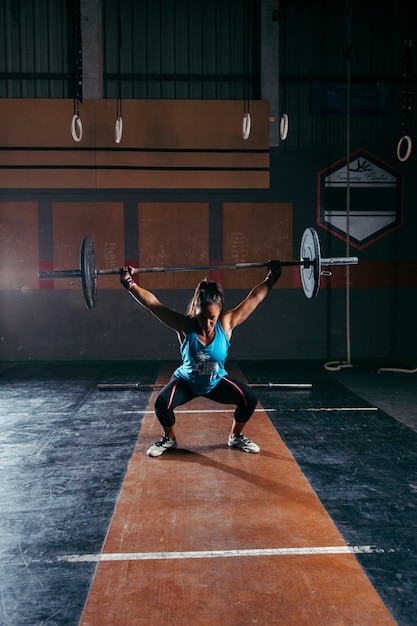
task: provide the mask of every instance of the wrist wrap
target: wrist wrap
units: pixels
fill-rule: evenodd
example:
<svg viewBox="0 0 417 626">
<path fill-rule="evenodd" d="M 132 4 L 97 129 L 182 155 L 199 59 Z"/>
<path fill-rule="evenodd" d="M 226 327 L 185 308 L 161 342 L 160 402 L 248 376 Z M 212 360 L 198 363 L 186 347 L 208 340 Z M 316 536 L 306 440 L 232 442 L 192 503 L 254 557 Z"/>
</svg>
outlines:
<svg viewBox="0 0 417 626">
<path fill-rule="evenodd" d="M 135 283 L 132 277 L 128 274 L 122 277 L 121 278 L 121 284 L 128 290 L 130 290 L 133 286 Z"/>
<path fill-rule="evenodd" d="M 270 269 L 267 274 L 266 279 L 269 280 L 274 284 L 278 281 L 280 274 L 271 269 Z"/>
</svg>

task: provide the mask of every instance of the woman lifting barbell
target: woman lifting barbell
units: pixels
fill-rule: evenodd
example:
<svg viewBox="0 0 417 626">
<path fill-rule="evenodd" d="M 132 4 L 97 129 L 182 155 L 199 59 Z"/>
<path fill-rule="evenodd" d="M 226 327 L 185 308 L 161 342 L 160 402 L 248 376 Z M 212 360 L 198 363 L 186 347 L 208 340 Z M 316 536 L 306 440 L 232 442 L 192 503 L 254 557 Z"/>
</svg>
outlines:
<svg viewBox="0 0 417 626">
<path fill-rule="evenodd" d="M 179 339 L 182 364 L 175 370 L 169 383 L 162 388 L 155 400 L 155 412 L 165 434 L 147 450 L 147 455 L 153 457 L 159 456 L 169 449 L 177 448 L 175 432 L 175 408 L 188 402 L 199 395 L 220 403 L 236 405 L 231 432 L 228 438 L 228 446 L 250 453 L 257 453 L 261 450 L 258 445 L 245 436 L 242 431 L 254 411 L 258 401 L 256 394 L 250 387 L 228 376 L 225 366 L 233 330 L 247 319 L 266 297 L 281 274 L 281 264 L 277 261 L 271 261 L 267 264 L 268 272 L 264 280 L 253 288 L 242 302 L 230 310 L 224 310 L 224 297 L 222 287 L 217 283 L 204 279 L 197 286 L 188 307 L 186 315 L 175 312 L 161 303 L 153 293 L 139 286 L 132 278 L 133 268 L 121 268 L 121 283 L 137 301 L 158 318 L 161 322 L 175 331 Z"/>
</svg>

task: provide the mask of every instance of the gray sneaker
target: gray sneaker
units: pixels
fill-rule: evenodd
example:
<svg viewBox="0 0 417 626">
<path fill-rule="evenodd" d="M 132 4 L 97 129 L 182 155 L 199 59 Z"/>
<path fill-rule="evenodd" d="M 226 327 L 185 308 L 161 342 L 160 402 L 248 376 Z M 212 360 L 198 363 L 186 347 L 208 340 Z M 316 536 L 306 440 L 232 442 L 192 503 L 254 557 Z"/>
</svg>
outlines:
<svg viewBox="0 0 417 626">
<path fill-rule="evenodd" d="M 240 449 L 246 452 L 253 453 L 259 453 L 260 451 L 259 446 L 241 433 L 240 435 L 236 435 L 230 434 L 228 440 L 228 447 Z"/>
<path fill-rule="evenodd" d="M 147 451 L 147 455 L 152 457 L 156 457 L 162 455 L 166 450 L 171 449 L 175 449 L 177 446 L 177 442 L 175 438 L 171 439 L 166 436 L 162 436 L 159 441 L 155 442 Z"/>
</svg>

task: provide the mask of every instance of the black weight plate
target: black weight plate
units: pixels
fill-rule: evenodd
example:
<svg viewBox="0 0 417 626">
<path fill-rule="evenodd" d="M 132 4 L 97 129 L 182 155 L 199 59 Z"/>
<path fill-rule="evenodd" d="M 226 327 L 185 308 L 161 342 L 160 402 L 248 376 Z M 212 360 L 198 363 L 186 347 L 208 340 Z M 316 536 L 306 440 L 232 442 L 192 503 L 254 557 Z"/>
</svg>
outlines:
<svg viewBox="0 0 417 626">
<path fill-rule="evenodd" d="M 80 253 L 80 269 L 84 298 L 87 308 L 91 309 L 95 308 L 97 288 L 97 278 L 96 261 L 93 241 L 89 237 L 85 237 L 82 241 Z"/>
<path fill-rule="evenodd" d="M 321 256 L 319 240 L 317 233 L 314 228 L 309 227 L 305 229 L 302 237 L 300 249 L 300 259 L 303 263 L 300 264 L 300 270 L 302 285 L 306 297 L 310 299 L 314 297 L 318 294 L 320 286 L 321 262 Z M 305 262 L 307 259 L 307 265 Z"/>
</svg>

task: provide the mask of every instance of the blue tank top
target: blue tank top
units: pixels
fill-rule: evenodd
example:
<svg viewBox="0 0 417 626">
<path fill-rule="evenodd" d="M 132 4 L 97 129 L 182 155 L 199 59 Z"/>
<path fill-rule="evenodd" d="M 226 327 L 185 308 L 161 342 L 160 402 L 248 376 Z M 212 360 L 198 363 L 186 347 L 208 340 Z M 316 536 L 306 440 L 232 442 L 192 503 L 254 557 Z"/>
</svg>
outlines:
<svg viewBox="0 0 417 626">
<path fill-rule="evenodd" d="M 207 347 L 200 342 L 197 332 L 198 328 L 198 323 L 196 319 L 192 318 L 190 324 L 190 328 L 183 342 L 180 347 L 180 351 L 182 359 L 182 365 L 175 370 L 174 375 L 187 381 L 194 392 L 198 395 L 203 395 L 211 391 L 227 372 L 224 367 L 228 354 L 230 343 L 220 322 L 216 321 L 214 339 Z"/>
</svg>

